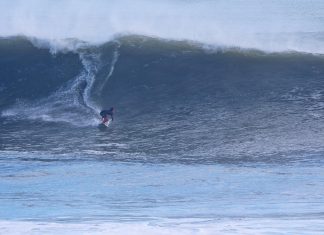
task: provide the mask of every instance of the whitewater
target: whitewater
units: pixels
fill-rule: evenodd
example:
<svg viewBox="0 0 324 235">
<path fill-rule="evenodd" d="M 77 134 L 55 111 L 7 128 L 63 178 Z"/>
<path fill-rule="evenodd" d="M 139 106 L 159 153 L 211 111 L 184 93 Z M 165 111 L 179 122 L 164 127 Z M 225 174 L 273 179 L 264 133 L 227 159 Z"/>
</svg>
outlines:
<svg viewBox="0 0 324 235">
<path fill-rule="evenodd" d="M 197 1 L 190 0 L 164 1 L 157 1 L 139 0 L 135 2 L 128 0 L 117 1 L 113 0 L 107 1 L 100 0 L 92 1 L 84 1 L 70 0 L 53 2 L 49 0 L 42 1 L 38 0 L 24 1 L 14 0 L 16 1 L 0 1 L 0 18 L 1 22 L 0 31 L 1 36 L 21 35 L 49 40 L 59 47 L 64 45 L 60 40 L 74 38 L 93 43 L 107 42 L 116 36 L 122 34 L 136 34 L 167 39 L 199 41 L 203 43 L 226 47 L 254 48 L 269 51 L 279 51 L 288 50 L 315 53 L 323 53 L 323 19 L 324 3 L 319 0 L 294 0 L 282 1 L 278 0 L 266 1 L 253 0 L 245 1 L 241 0 Z"/>
<path fill-rule="evenodd" d="M 150 234 L 154 235 L 175 234 L 324 234 L 324 228 L 324 144 L 324 2 L 319 0 L 244 0 L 169 0 L 159 1 L 137 0 L 103 1 L 51 0 L 0 1 L 0 234 Z M 115 120 L 107 130 L 98 129 L 100 110 L 115 107 Z"/>
</svg>

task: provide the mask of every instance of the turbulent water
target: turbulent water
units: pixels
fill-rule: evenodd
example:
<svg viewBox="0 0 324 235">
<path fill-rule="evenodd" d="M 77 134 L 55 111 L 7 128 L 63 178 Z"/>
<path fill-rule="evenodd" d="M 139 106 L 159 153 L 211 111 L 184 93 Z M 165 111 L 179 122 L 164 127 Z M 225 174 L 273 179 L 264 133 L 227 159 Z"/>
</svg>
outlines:
<svg viewBox="0 0 324 235">
<path fill-rule="evenodd" d="M 120 11 L 121 5 L 113 1 L 109 5 L 102 1 L 95 1 L 90 12 L 88 2 L 71 0 L 54 4 L 46 17 L 41 13 L 51 2 L 34 0 L 27 4 L 18 0 L 15 6 L 2 2 L 0 18 L 6 27 L 0 28 L 0 185 L 0 234 L 322 234 L 324 230 L 324 176 L 322 170 L 324 163 L 324 62 L 323 21 L 324 5 L 319 1 L 267 1 L 262 4 L 251 0 L 246 5 L 241 1 L 170 1 L 151 3 L 143 0 Z M 100 109 L 115 107 L 115 120 L 107 130 L 98 129 Z M 157 23 L 165 9 L 172 9 Z M 56 18 L 59 10 L 64 6 L 61 18 Z M 241 4 L 246 11 L 237 11 Z M 23 23 L 18 16 L 27 17 Z M 177 18 L 178 28 L 172 23 Z"/>
</svg>

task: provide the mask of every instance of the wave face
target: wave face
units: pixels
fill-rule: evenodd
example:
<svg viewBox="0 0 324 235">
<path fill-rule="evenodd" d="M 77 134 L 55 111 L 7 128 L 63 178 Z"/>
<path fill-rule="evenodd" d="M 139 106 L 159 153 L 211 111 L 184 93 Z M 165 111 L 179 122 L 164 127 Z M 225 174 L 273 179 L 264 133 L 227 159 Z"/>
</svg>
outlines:
<svg viewBox="0 0 324 235">
<path fill-rule="evenodd" d="M 1 151 L 25 151 L 40 152 L 44 151 L 57 154 L 81 152 L 92 156 L 127 161 L 147 161 L 214 162 L 293 161 L 304 159 L 305 153 L 313 159 L 323 150 L 324 126 L 323 122 L 324 90 L 324 56 L 299 53 L 277 53 L 267 54 L 259 51 L 234 49 L 222 50 L 207 49 L 203 46 L 182 41 L 168 41 L 139 36 L 128 36 L 119 38 L 99 46 L 93 46 L 80 42 L 72 42 L 79 44 L 78 49 L 51 54 L 51 50 L 23 38 L 9 38 L 0 40 L 0 75 L 1 79 L 0 88 L 1 125 L 3 126 L 1 147 Z M 98 115 L 100 108 L 116 107 L 116 120 L 108 133 L 99 132 L 95 127 L 99 122 Z M 111 138 L 108 146 L 102 138 L 107 135 Z M 70 143 L 64 142 L 67 137 Z"/>
<path fill-rule="evenodd" d="M 124 34 L 133 34 L 156 37 L 166 39 L 196 41 L 213 45 L 229 47 L 252 48 L 267 51 L 296 51 L 323 54 L 324 50 L 323 40 L 324 36 L 323 28 L 324 2 L 320 0 L 288 0 L 284 1 L 276 0 L 267 1 L 251 0 L 227 0 L 213 1 L 205 0 L 197 1 L 171 0 L 159 0 L 155 1 L 143 0 L 112 0 L 108 1 L 102 0 L 85 1 L 73 0 L 60 1 L 42 0 L 23 1 L 17 0 L 0 2 L 0 18 L 1 22 L 0 35 L 4 37 L 22 35 L 50 40 L 57 45 L 62 39 L 75 38 L 93 43 L 101 43 L 109 41 L 117 35 Z"/>
</svg>

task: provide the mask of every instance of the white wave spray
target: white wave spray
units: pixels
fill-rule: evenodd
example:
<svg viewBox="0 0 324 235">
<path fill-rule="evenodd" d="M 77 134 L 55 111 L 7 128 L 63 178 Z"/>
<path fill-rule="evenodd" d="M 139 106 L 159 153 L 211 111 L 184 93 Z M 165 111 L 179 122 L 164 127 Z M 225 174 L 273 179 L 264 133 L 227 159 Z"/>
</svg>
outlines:
<svg viewBox="0 0 324 235">
<path fill-rule="evenodd" d="M 53 41 L 57 43 L 60 39 L 75 38 L 93 43 L 100 43 L 108 41 L 120 34 L 137 34 L 175 40 L 190 40 L 220 46 L 230 47 L 253 48 L 268 51 L 297 51 L 324 54 L 324 1 L 318 0 L 267 0 L 263 1 L 255 0 L 221 0 L 217 1 L 203 0 L 198 1 L 190 0 L 158 0 L 154 1 L 144 0 L 94 0 L 90 1 L 82 0 L 32 0 L 28 1 L 18 0 L 0 1 L 0 36 L 24 35 Z"/>
</svg>

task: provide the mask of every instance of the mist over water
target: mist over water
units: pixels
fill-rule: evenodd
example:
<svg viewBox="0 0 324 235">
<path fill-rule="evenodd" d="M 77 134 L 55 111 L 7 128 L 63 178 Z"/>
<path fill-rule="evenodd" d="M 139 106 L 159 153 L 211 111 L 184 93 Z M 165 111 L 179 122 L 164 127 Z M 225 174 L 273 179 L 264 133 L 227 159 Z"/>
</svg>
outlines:
<svg viewBox="0 0 324 235">
<path fill-rule="evenodd" d="M 11 36 L 22 35 L 50 40 L 57 43 L 62 39 L 75 38 L 95 43 L 107 42 L 117 35 L 124 34 L 134 34 L 168 39 L 196 41 L 218 46 L 252 48 L 268 51 L 284 51 L 288 50 L 315 53 L 323 53 L 324 49 L 323 42 L 323 19 L 324 5 L 323 1 L 317 0 L 257 1 L 259 0 L 237 1 L 232 0 L 226 1 L 185 1 L 181 0 L 171 1 L 149 1 L 145 0 L 131 1 L 127 0 L 115 1 L 96 0 L 92 1 L 78 1 L 74 0 L 60 1 L 41 0 L 23 1 L 13 0 L 15 1 L 2 1 L 0 7 L 0 18 L 1 22 L 0 31 L 0 36 Z"/>
</svg>

